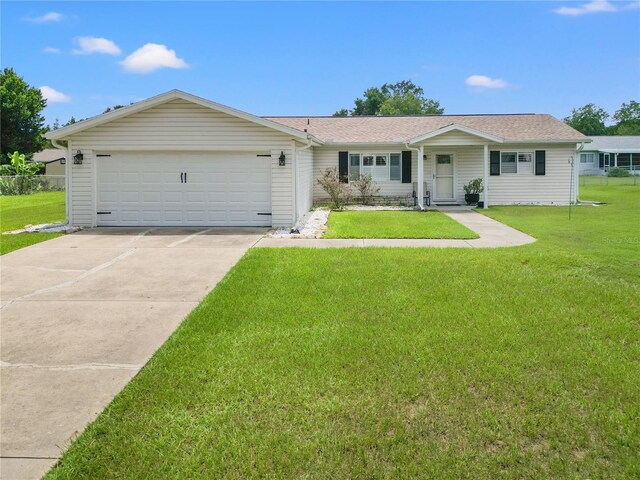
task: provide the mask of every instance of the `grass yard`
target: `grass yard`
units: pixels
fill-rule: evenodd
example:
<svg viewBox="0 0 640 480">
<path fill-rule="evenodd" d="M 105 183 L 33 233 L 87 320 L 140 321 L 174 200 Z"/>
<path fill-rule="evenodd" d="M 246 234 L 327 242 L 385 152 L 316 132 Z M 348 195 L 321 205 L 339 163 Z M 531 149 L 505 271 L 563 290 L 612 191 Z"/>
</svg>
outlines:
<svg viewBox="0 0 640 480">
<path fill-rule="evenodd" d="M 413 211 L 332 211 L 327 222 L 328 229 L 323 238 L 418 238 L 441 239 L 473 239 L 478 237 L 474 232 L 440 212 L 436 211 L 421 212 Z"/>
<path fill-rule="evenodd" d="M 533 245 L 503 249 L 251 249 L 187 319 L 150 362 L 67 451 L 48 479 L 139 478 L 568 478 L 638 478 L 640 474 L 640 230 L 640 187 L 583 188 L 583 197 L 610 202 L 602 207 L 576 207 L 569 222 L 567 207 L 495 207 L 487 213 L 539 238 Z"/>
<path fill-rule="evenodd" d="M 43 192 L 28 195 L 10 196 L 0 196 L 0 232 L 4 232 L 19 229 L 32 223 L 32 225 L 65 220 L 65 192 Z M 34 244 L 60 236 L 60 233 L 27 233 L 12 235 L 0 235 L 0 255 Z"/>
</svg>

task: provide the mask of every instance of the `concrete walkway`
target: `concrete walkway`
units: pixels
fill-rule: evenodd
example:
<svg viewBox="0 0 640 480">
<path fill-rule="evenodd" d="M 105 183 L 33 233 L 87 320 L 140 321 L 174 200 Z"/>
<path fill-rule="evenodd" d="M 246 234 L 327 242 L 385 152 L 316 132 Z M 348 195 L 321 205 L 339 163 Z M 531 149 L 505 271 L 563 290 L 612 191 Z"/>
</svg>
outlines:
<svg viewBox="0 0 640 480">
<path fill-rule="evenodd" d="M 318 248 L 357 247 L 410 247 L 493 248 L 518 246 L 536 242 L 535 238 L 479 213 L 465 209 L 447 209 L 444 213 L 451 218 L 477 233 L 480 238 L 469 240 L 439 239 L 304 239 L 262 238 L 254 247 L 295 247 Z"/>
<path fill-rule="evenodd" d="M 266 229 L 115 229 L 101 228 L 68 235 L 1 256 L 0 274 L 1 290 L 0 361 L 1 401 L 0 410 L 0 478 L 5 479 L 24 479 L 39 478 L 51 467 L 74 438 L 94 419 L 141 368 L 188 314 L 242 256 L 265 233 Z"/>
</svg>

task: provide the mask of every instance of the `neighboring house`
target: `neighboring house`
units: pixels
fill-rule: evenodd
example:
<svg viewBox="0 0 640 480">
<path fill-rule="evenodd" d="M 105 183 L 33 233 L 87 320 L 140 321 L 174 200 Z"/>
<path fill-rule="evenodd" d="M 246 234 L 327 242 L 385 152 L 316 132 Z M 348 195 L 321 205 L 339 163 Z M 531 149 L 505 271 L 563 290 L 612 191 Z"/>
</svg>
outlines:
<svg viewBox="0 0 640 480">
<path fill-rule="evenodd" d="M 43 174 L 49 176 L 65 176 L 65 165 L 66 159 L 64 153 L 55 148 L 52 149 L 46 149 L 34 154 L 32 161 L 35 162 L 39 162 L 44 164 L 44 170 Z"/>
<path fill-rule="evenodd" d="M 419 207 L 423 207 L 425 183 L 435 203 L 461 203 L 464 199 L 463 184 L 482 176 L 487 187 L 482 197 L 486 207 L 491 204 L 566 204 L 577 199 L 576 172 L 569 161 L 576 156 L 576 144 L 591 140 L 550 115 L 460 115 L 377 117 L 260 117 L 175 90 L 47 133 L 47 139 L 68 141 L 67 207 L 69 223 L 80 226 L 187 225 L 226 226 L 291 226 L 325 195 L 316 181 L 328 167 L 337 167 L 344 179 L 369 172 L 381 188 L 379 195 L 410 198 L 415 193 Z"/>
<path fill-rule="evenodd" d="M 612 168 L 616 167 L 628 170 L 633 174 L 640 174 L 640 136 L 591 136 L 592 143 L 586 145 L 579 155 L 579 171 L 580 175 L 604 175 Z"/>
</svg>

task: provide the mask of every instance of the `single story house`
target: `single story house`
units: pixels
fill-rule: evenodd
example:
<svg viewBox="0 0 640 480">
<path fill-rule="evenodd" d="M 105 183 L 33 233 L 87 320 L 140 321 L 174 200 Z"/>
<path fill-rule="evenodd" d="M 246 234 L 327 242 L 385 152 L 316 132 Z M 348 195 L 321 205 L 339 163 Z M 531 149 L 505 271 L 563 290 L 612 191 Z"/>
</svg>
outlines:
<svg viewBox="0 0 640 480">
<path fill-rule="evenodd" d="M 640 174 L 640 136 L 590 136 L 592 142 L 584 147 L 579 156 L 579 175 L 606 175 L 610 168 L 621 168 L 629 171 L 633 174 Z"/>
<path fill-rule="evenodd" d="M 316 181 L 325 169 L 336 166 L 345 180 L 369 172 L 380 187 L 380 196 L 415 196 L 419 207 L 424 207 L 425 189 L 429 190 L 435 204 L 463 203 L 463 184 L 481 176 L 486 187 L 481 199 L 485 206 L 496 204 L 566 204 L 577 199 L 577 170 L 572 167 L 577 147 L 590 139 L 549 115 L 531 114 L 499 115 L 450 115 L 347 117 L 259 117 L 176 90 L 142 101 L 50 132 L 46 136 L 67 156 L 67 213 L 70 224 L 82 226 L 291 226 L 315 204 L 327 197 Z M 66 148 L 58 143 L 61 139 L 68 142 Z"/>
<path fill-rule="evenodd" d="M 65 170 L 66 156 L 58 149 L 52 148 L 50 149 L 45 149 L 33 155 L 32 162 L 38 162 L 44 164 L 44 170 L 42 174 L 49 176 L 65 176 Z"/>
</svg>

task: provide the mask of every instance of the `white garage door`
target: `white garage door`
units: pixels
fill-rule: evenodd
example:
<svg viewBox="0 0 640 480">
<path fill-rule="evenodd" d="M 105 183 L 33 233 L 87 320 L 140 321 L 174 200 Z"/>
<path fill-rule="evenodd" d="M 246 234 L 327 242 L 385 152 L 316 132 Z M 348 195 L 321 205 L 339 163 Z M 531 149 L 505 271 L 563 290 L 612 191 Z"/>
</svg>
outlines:
<svg viewBox="0 0 640 480">
<path fill-rule="evenodd" d="M 270 157 L 260 157 L 254 153 L 105 153 L 97 152 L 97 225 L 105 226 L 271 226 L 271 176 Z"/>
</svg>

